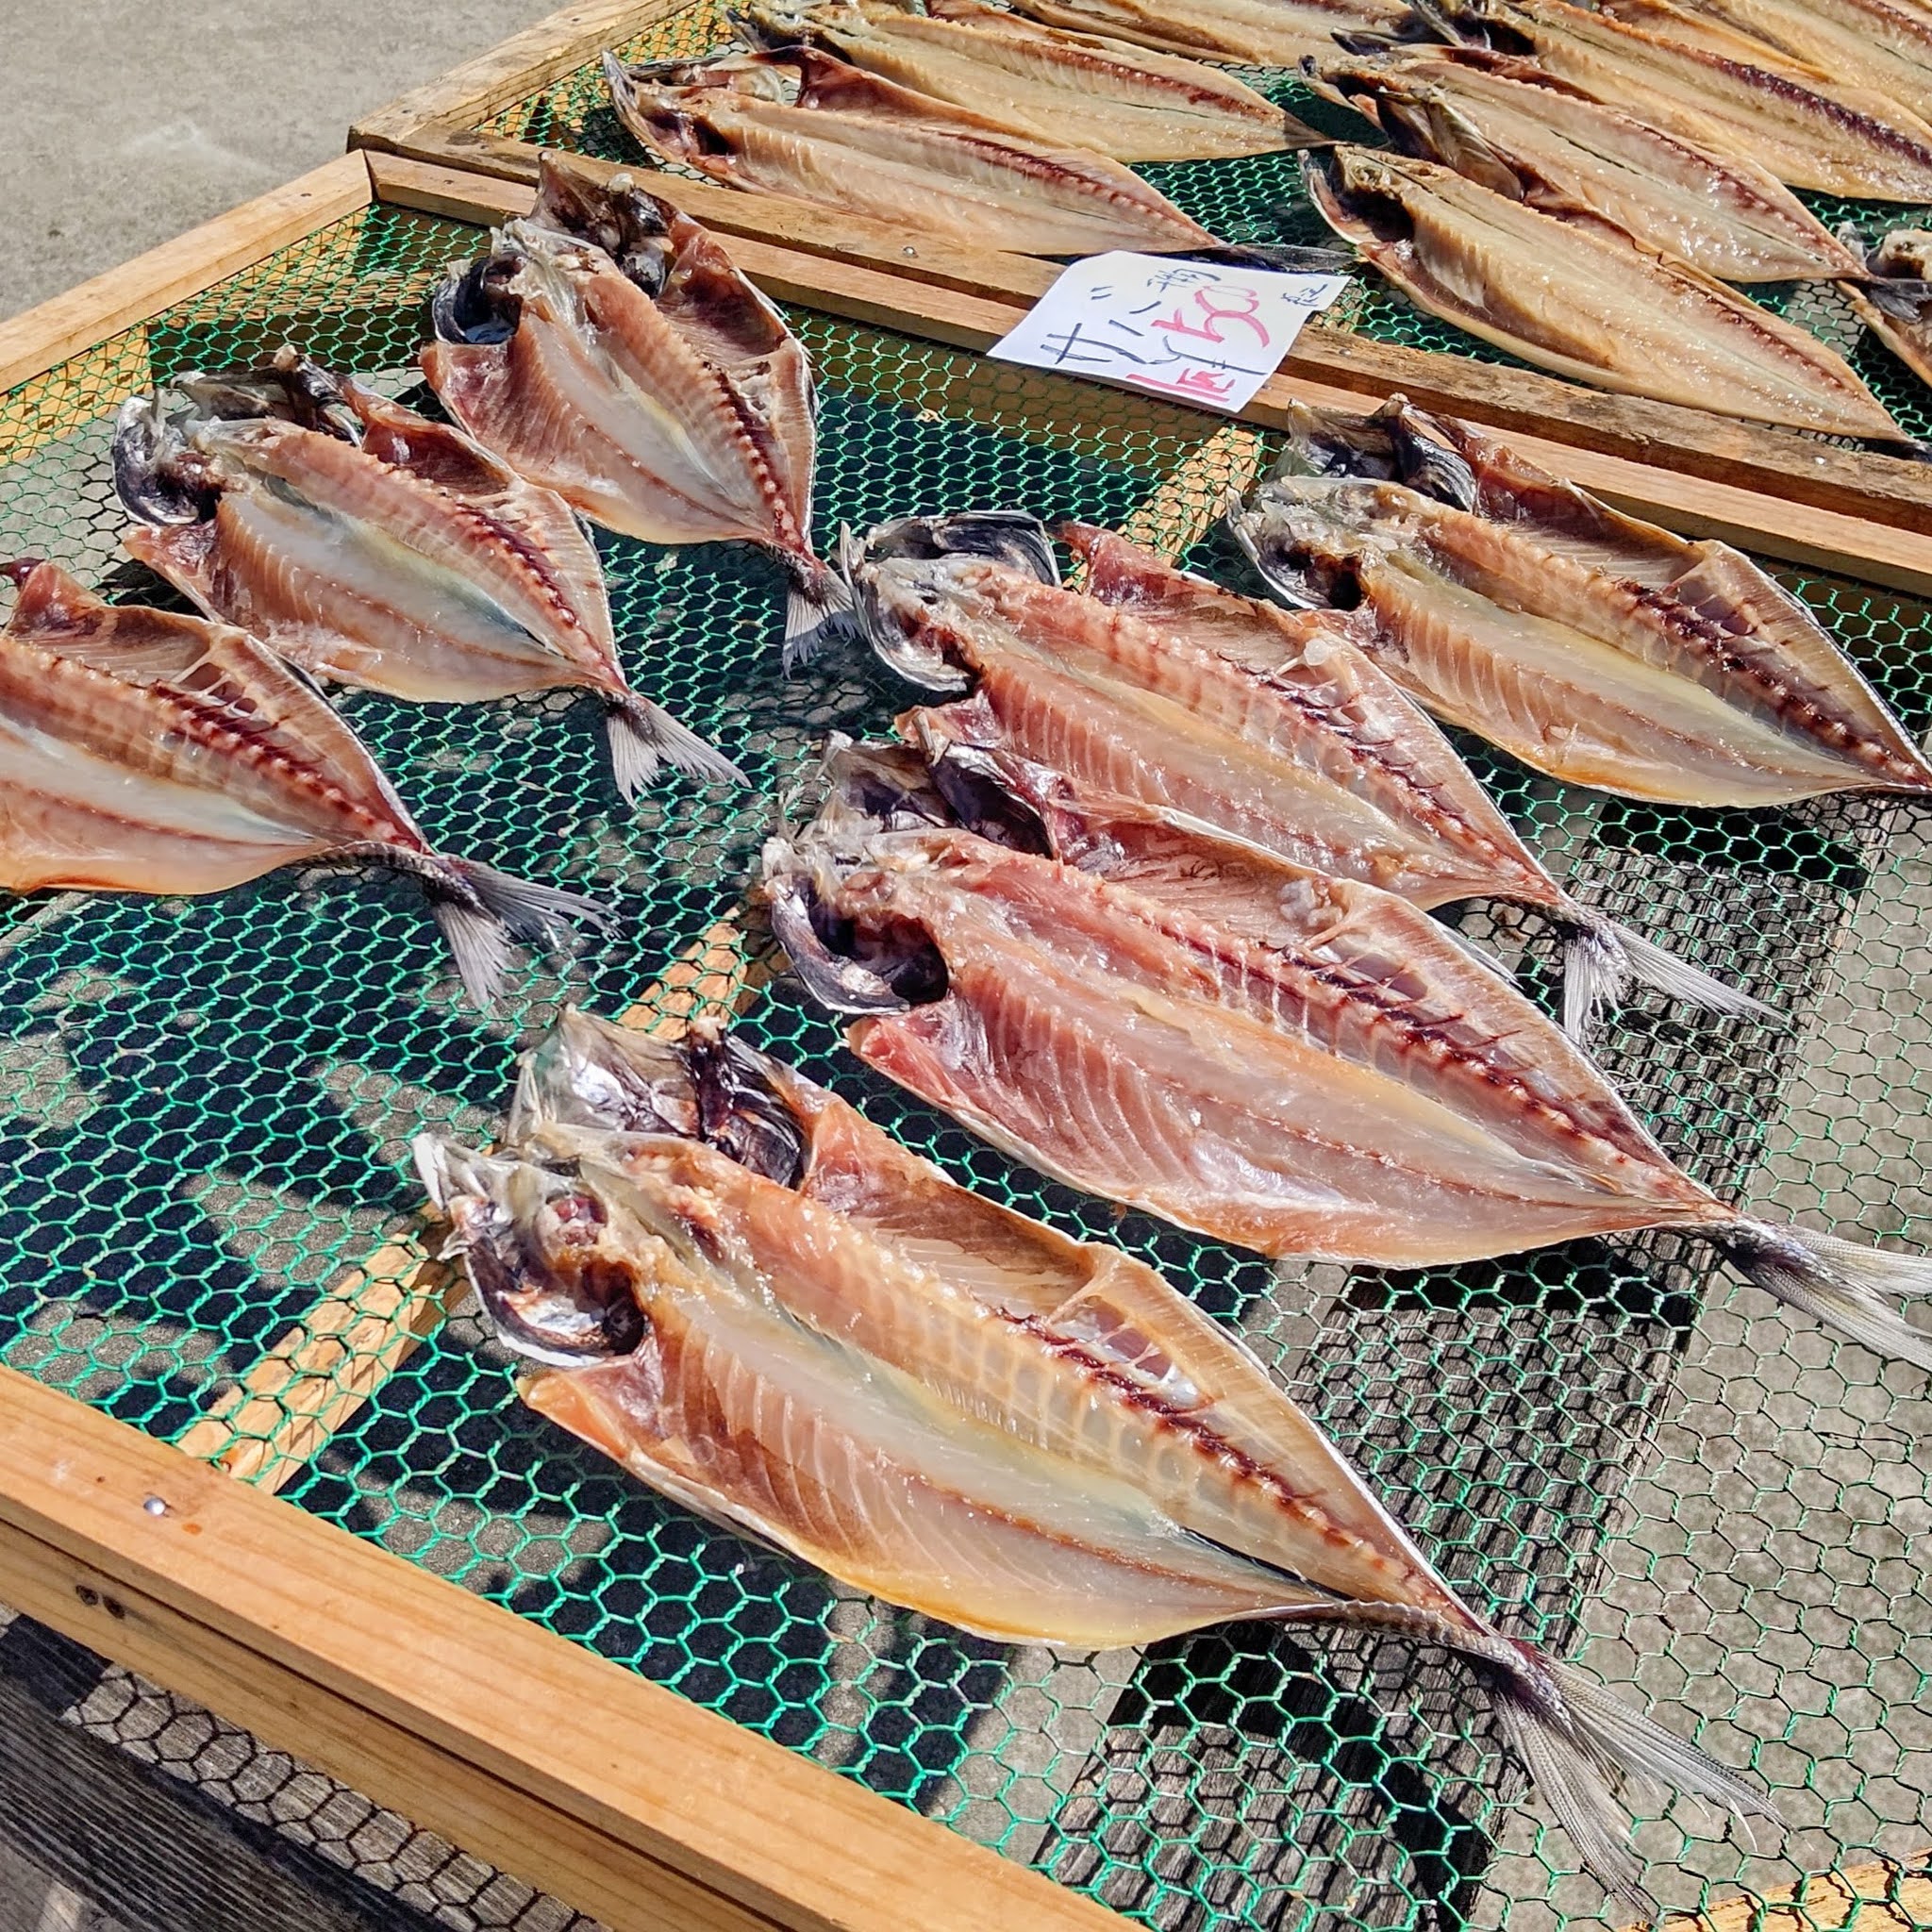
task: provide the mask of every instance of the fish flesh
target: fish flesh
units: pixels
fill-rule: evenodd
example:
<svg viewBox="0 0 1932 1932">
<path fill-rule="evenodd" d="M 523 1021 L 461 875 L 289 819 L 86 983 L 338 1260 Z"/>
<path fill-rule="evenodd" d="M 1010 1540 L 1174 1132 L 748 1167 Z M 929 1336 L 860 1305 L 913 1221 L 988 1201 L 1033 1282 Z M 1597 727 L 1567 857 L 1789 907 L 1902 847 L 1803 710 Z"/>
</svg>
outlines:
<svg viewBox="0 0 1932 1932">
<path fill-rule="evenodd" d="M 1073 143 L 1127 162 L 1246 157 L 1313 143 L 1321 138 L 1232 75 L 1199 63 L 1092 35 L 1041 25 L 983 0 L 940 0 L 924 13 L 889 0 L 767 0 L 734 15 L 735 25 L 761 49 L 810 43 L 870 74 L 1003 124 L 1013 132 L 1054 147 Z"/>
<path fill-rule="evenodd" d="M 1632 977 L 1719 1011 L 1764 1010 L 1753 1001 L 1568 896 L 1540 865 L 1436 726 L 1353 640 L 1356 619 L 1317 611 L 1289 615 L 1191 577 L 1119 537 L 1074 524 L 1061 531 L 1088 565 L 1083 592 L 1061 588 L 1042 529 L 1012 512 L 888 524 L 843 556 L 862 631 L 885 661 L 925 689 L 968 694 L 901 721 L 908 735 L 1012 752 L 1088 788 L 1175 813 L 1298 866 L 1363 880 L 1428 908 L 1479 896 L 1524 903 L 1541 911 L 1566 934 L 1565 1022 L 1579 1036 Z"/>
<path fill-rule="evenodd" d="M 1301 411 L 1286 466 L 1229 519 L 1234 533 L 1273 590 L 1293 605 L 1347 605 L 1362 648 L 1422 704 L 1553 777 L 1631 797 L 1689 806 L 1759 808 L 1840 791 L 1932 791 L 1932 766 L 1806 608 L 1738 551 L 1713 540 L 1689 541 L 1615 511 L 1467 424 L 1424 415 L 1397 396 L 1369 419 Z"/>
<path fill-rule="evenodd" d="M 565 891 L 526 883 L 432 847 L 355 733 L 305 680 L 242 631 L 224 623 L 103 600 L 52 563 L 29 558 L 0 569 L 19 589 L 0 639 L 0 887 L 18 892 L 60 887 L 180 896 L 219 893 L 291 863 L 374 861 L 416 880 L 430 902 L 473 1002 L 489 1007 L 502 978 L 511 936 L 560 942 L 572 920 L 608 930 L 610 916 L 592 902 Z"/>
<path fill-rule="evenodd" d="M 423 370 L 440 400 L 468 433 L 523 476 L 619 535 L 664 545 L 739 540 L 762 545 L 785 569 L 791 591 L 786 619 L 787 662 L 811 650 L 839 608 L 841 586 L 809 548 L 817 408 L 809 358 L 774 306 L 741 274 L 710 233 L 621 173 L 601 180 L 560 156 L 543 155 L 533 215 L 493 232 L 489 255 L 453 268 L 432 308 L 437 339 L 421 353 Z"/>
<path fill-rule="evenodd" d="M 1695 268 L 1651 252 L 1619 236 L 1558 220 L 1432 162 L 1345 145 L 1302 161 L 1308 193 L 1326 223 L 1417 307 L 1557 375 L 1596 387 L 1759 422 L 1891 442 L 1912 442 L 1842 358 L 1822 341 Z"/>
<path fill-rule="evenodd" d="M 1442 1579 L 1350 1464 L 1245 1350 L 1147 1266 L 1110 1247 L 1075 1241 L 963 1190 L 795 1071 L 708 1028 L 674 1046 L 569 1012 L 525 1061 L 507 1154 L 491 1158 L 426 1135 L 415 1143 L 420 1167 L 501 1341 L 534 1363 L 519 1384 L 525 1402 L 670 1497 L 893 1602 L 996 1640 L 1098 1647 L 1148 1642 L 1236 1616 L 1388 1627 L 1461 1654 L 1494 1693 L 1507 1735 L 1603 1883 L 1641 1907 L 1639 1873 L 1608 1778 L 1637 1771 L 1762 1816 L 1765 1801 L 1735 1774 L 1618 1704 L 1577 1670 L 1500 1631 Z"/>
<path fill-rule="evenodd" d="M 1694 144 L 1754 160 L 1790 187 L 1855 197 L 1914 202 L 1932 200 L 1932 125 L 1905 107 L 1834 84 L 1806 80 L 1772 55 L 1757 62 L 1665 37 L 1562 0 L 1425 0 L 1432 20 L 1446 34 L 1505 52 L 1533 56 L 1550 75 Z"/>
<path fill-rule="evenodd" d="M 628 798 L 667 760 L 702 777 L 743 782 L 736 767 L 626 683 L 618 657 L 597 554 L 561 498 L 527 484 L 469 439 L 284 348 L 264 369 L 178 377 L 179 408 L 161 395 L 132 397 L 120 412 L 113 451 L 121 502 L 141 522 L 124 537 L 125 550 L 188 595 L 208 615 L 236 625 L 313 675 L 421 703 L 467 703 L 563 687 L 589 690 L 605 702 L 614 775 Z"/>
<path fill-rule="evenodd" d="M 1921 380 L 1932 385 L 1932 233 L 1901 228 L 1888 233 L 1863 258 L 1866 279 L 1840 284 L 1855 312 L 1867 328 Z M 1840 232 L 1847 244 L 1863 250 L 1856 229 L 1848 226 Z"/>
<path fill-rule="evenodd" d="M 1692 37 L 1702 27 L 1731 31 L 1744 49 L 1770 47 L 1777 55 L 1825 78 L 1835 89 L 1857 89 L 1925 120 L 1932 119 L 1932 14 L 1893 0 L 1835 0 L 1834 7 L 1821 8 L 1802 0 L 1606 0 L 1605 12 L 1665 38 Z M 1744 51 L 1741 58 L 1770 64 L 1761 54 Z"/>
<path fill-rule="evenodd" d="M 1659 1226 L 1702 1232 L 1755 1283 L 1867 1345 L 1932 1368 L 1932 1333 L 1915 1328 L 1888 1297 L 1932 1292 L 1932 1258 L 1886 1254 L 1744 1215 L 1674 1167 L 1590 1063 L 1502 977 L 1441 936 L 1420 946 L 1415 908 L 1354 881 L 1279 908 L 1305 936 L 1263 944 L 1131 886 L 959 829 L 887 829 L 861 841 L 845 824 L 767 844 L 762 883 L 776 935 L 806 989 L 828 1009 L 855 1016 L 846 1041 L 859 1058 L 1002 1149 L 1071 1186 L 1263 1254 L 1397 1268 L 1449 1266 L 1571 1240 Z"/>
<path fill-rule="evenodd" d="M 1532 61 L 1466 49 L 1413 49 L 1377 58 L 1324 61 L 1308 75 L 1317 92 L 1367 116 L 1403 153 L 1447 166 L 1478 184 L 1561 220 L 1584 224 L 1733 283 L 1836 278 L 1861 274 L 1862 263 L 1773 175 L 1750 160 L 1699 147 L 1547 76 Z"/>
<path fill-rule="evenodd" d="M 1218 246 L 1212 235 L 1121 163 L 1070 143 L 1042 143 L 1016 134 L 1000 121 L 933 99 L 808 46 L 628 69 L 607 54 L 606 74 L 620 120 L 651 153 L 726 186 L 880 221 L 924 238 L 1027 255 L 1085 256 L 1114 250 L 1165 253 Z"/>
<path fill-rule="evenodd" d="M 1158 6 L 1154 0 L 1014 0 L 1015 10 L 1044 24 L 1072 30 L 1099 33 L 1165 52 L 1204 60 L 1290 68 L 1307 55 L 1333 52 L 1338 33 L 1400 34 L 1411 28 L 1413 16 L 1403 0 L 1162 0 Z"/>
</svg>

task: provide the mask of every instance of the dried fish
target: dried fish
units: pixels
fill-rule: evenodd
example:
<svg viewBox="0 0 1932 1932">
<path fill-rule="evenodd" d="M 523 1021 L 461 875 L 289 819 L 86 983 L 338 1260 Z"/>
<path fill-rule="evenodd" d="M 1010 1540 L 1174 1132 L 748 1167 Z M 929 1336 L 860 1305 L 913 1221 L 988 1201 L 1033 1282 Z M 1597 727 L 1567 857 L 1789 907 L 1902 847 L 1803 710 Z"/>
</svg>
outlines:
<svg viewBox="0 0 1932 1932">
<path fill-rule="evenodd" d="M 1201 59 L 1289 68 L 1307 55 L 1332 52 L 1339 33 L 1407 32 L 1413 22 L 1408 8 L 1398 0 L 1162 0 L 1158 6 L 1154 0 L 1013 0 L 1017 10 L 1046 25 L 1108 35 L 1162 51 Z"/>
<path fill-rule="evenodd" d="M 1323 219 L 1418 307 L 1559 375 L 1605 389 L 1761 422 L 1893 442 L 1912 442 L 1840 355 L 1816 338 L 1699 271 L 1603 232 L 1557 220 L 1433 163 L 1359 148 L 1339 147 L 1322 158 L 1303 157 L 1307 189 Z"/>
<path fill-rule="evenodd" d="M 1310 69 L 1311 85 L 1373 120 L 1402 152 L 1443 164 L 1476 183 L 1558 219 L 1588 225 L 1730 282 L 1835 278 L 1860 273 L 1860 262 L 1777 179 L 1754 162 L 1700 147 L 1590 97 L 1542 73 L 1533 61 L 1454 48 L 1407 50 L 1375 58 L 1329 60 Z"/>
<path fill-rule="evenodd" d="M 1842 790 L 1932 791 L 1932 766 L 1804 606 L 1737 551 L 1716 541 L 1690 541 L 1614 511 L 1467 424 L 1428 417 L 1396 397 L 1366 422 L 1302 411 L 1288 466 L 1230 518 L 1233 530 L 1272 587 L 1291 604 L 1347 604 L 1360 646 L 1419 701 L 1552 776 L 1614 792 L 1681 805 L 1761 807 Z"/>
<path fill-rule="evenodd" d="M 606 702 L 614 774 L 627 797 L 651 779 L 662 758 L 704 777 L 743 780 L 735 767 L 625 681 L 596 553 L 561 498 L 524 482 L 470 440 L 285 349 L 263 370 L 178 378 L 186 406 L 171 408 L 163 396 L 132 398 L 122 409 L 115 440 L 116 480 L 124 505 L 143 523 L 125 537 L 125 549 L 185 592 L 208 614 L 238 625 L 314 675 L 414 701 L 463 703 L 557 688 L 585 688 Z"/>
<path fill-rule="evenodd" d="M 817 408 L 809 360 L 775 308 L 749 283 L 708 232 L 622 173 L 601 179 L 561 157 L 543 155 L 534 213 L 493 233 L 489 256 L 453 269 L 432 308 L 439 340 L 423 351 L 422 365 L 439 398 L 467 431 L 524 476 L 610 530 L 655 544 L 747 541 L 767 548 L 786 569 L 791 589 L 786 622 L 787 660 L 811 649 L 843 593 L 809 546 Z"/>
<path fill-rule="evenodd" d="M 1124 540 L 1075 525 L 1062 532 L 1089 564 L 1085 594 L 1058 588 L 1044 534 L 1032 520 L 1005 512 L 889 524 L 844 556 L 862 628 L 880 655 L 911 680 L 940 691 L 974 687 L 962 701 L 906 720 L 908 731 L 937 733 L 955 743 L 1008 749 L 1093 789 L 1177 813 L 1296 865 L 1363 880 L 1428 908 L 1476 896 L 1515 901 L 1540 908 L 1567 933 L 1566 1024 L 1579 1035 L 1633 975 L 1679 998 L 1724 1010 L 1759 1009 L 1753 1001 L 1568 896 L 1539 864 L 1438 729 L 1354 641 L 1355 620 L 1319 611 L 1290 617 L 1183 575 Z"/>
<path fill-rule="evenodd" d="M 1018 136 L 999 121 L 940 102 L 813 48 L 798 47 L 694 62 L 627 68 L 607 55 L 606 73 L 620 119 L 647 149 L 724 185 L 889 223 L 921 236 L 1024 254 L 1079 257 L 1117 249 L 1159 253 L 1215 246 L 1215 237 L 1120 163 L 1072 144 L 1048 145 Z"/>
<path fill-rule="evenodd" d="M 190 895 L 220 892 L 293 862 L 375 861 L 417 880 L 429 901 L 473 1001 L 487 1007 L 501 981 L 510 936 L 559 942 L 572 920 L 608 929 L 610 917 L 592 902 L 564 891 L 530 884 L 434 850 L 350 727 L 307 683 L 245 633 L 225 624 L 102 600 L 50 562 L 24 558 L 0 570 L 19 590 L 0 640 L 0 886 L 16 892 L 56 887 Z"/>
<path fill-rule="evenodd" d="M 1842 290 L 1860 321 L 1921 380 L 1932 385 L 1932 233 L 1902 228 L 1886 234 L 1862 260 L 1870 279 L 1843 283 Z M 1862 247 L 1856 229 L 1847 225 L 1840 237 L 1851 247 Z"/>
<path fill-rule="evenodd" d="M 1774 57 L 1757 61 L 1656 34 L 1563 0 L 1424 0 L 1431 20 L 1448 34 L 1504 51 L 1533 56 L 1551 75 L 1702 147 L 1755 160 L 1788 186 L 1849 196 L 1916 202 L 1932 200 L 1932 126 L 1908 108 L 1820 80 L 1807 80 Z"/>
<path fill-rule="evenodd" d="M 892 0 L 763 0 L 733 18 L 764 49 L 801 44 L 818 46 L 863 71 L 1000 123 L 1011 131 L 1050 146 L 1074 144 L 1129 162 L 1251 156 L 1314 142 L 1321 138 L 1232 75 L 1199 63 L 1092 35 L 1041 25 L 983 0 L 940 0 L 923 12 Z"/>
<path fill-rule="evenodd" d="M 766 846 L 764 886 L 775 932 L 807 989 L 828 1008 L 858 1016 L 846 1038 L 858 1057 L 1003 1149 L 1073 1186 L 1261 1253 L 1400 1268 L 1449 1265 L 1578 1238 L 1658 1226 L 1701 1231 L 1756 1283 L 1864 1344 L 1932 1368 L 1932 1335 L 1911 1325 L 1887 1296 L 1932 1292 L 1932 1259 L 1874 1251 L 1744 1215 L 1675 1169 L 1583 1057 L 1499 975 L 1441 939 L 1418 946 L 1415 910 L 1359 883 L 1333 881 L 1279 909 L 1303 936 L 1263 944 L 1132 887 L 960 830 L 884 830 L 863 841 L 844 822 Z"/>
<path fill-rule="evenodd" d="M 1767 1807 L 1746 1783 L 1612 1700 L 1581 1673 L 1499 1631 L 1442 1580 L 1340 1453 L 1240 1346 L 1148 1268 L 1115 1249 L 1075 1242 L 964 1191 L 798 1074 L 710 1029 L 675 1047 L 569 1013 L 525 1063 L 508 1157 L 491 1158 L 425 1136 L 417 1158 L 500 1337 L 541 1365 L 520 1384 L 525 1401 L 674 1499 L 896 1602 L 999 1640 L 1100 1646 L 1149 1641 L 1234 1616 L 1371 1624 L 1442 1644 L 1473 1661 L 1545 1797 L 1606 1884 L 1635 1905 L 1644 1902 L 1608 1777 L 1638 1771 L 1757 1815 Z"/>
</svg>

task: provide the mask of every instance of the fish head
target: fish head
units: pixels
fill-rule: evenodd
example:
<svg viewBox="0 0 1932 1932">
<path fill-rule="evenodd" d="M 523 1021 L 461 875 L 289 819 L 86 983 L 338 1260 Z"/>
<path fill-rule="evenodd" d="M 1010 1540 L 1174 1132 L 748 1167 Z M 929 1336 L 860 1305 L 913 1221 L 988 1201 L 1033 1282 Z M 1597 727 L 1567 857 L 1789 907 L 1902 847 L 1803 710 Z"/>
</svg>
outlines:
<svg viewBox="0 0 1932 1932">
<path fill-rule="evenodd" d="M 567 1007 L 546 1034 L 522 1057 L 508 1128 L 512 1142 L 527 1140 L 541 1125 L 554 1124 L 611 1131 L 695 1136 L 700 1129 L 697 1104 L 688 1066 L 675 1045 Z"/>
<path fill-rule="evenodd" d="M 995 744 L 980 744 L 949 730 L 945 711 L 923 708 L 899 720 L 899 729 L 918 745 L 934 789 L 956 824 L 996 844 L 1039 856 L 1059 856 L 1053 825 L 1069 785 L 1060 774 Z"/>
<path fill-rule="evenodd" d="M 190 405 L 192 429 L 215 422 L 277 421 L 359 444 L 363 426 L 347 384 L 292 344 L 284 344 L 268 363 L 243 370 L 194 371 L 176 377 L 175 386 Z"/>
<path fill-rule="evenodd" d="M 486 1155 L 434 1135 L 421 1135 L 411 1146 L 428 1195 L 452 1226 L 444 1256 L 460 1256 L 492 1325 L 507 1346 L 537 1361 L 565 1369 L 632 1354 L 649 1332 L 639 1273 L 647 1260 L 614 1224 L 608 1206 L 596 1191 L 570 1175 L 522 1158 Z"/>
<path fill-rule="evenodd" d="M 1368 479 L 1289 473 L 1268 480 L 1228 515 L 1228 528 L 1273 591 L 1285 602 L 1303 608 L 1352 609 L 1362 601 L 1358 569 L 1368 559 L 1398 554 L 1407 540 L 1408 520 L 1391 512 L 1391 498 L 1404 495 L 1398 487 Z"/>
<path fill-rule="evenodd" d="M 643 187 L 631 170 L 603 174 L 569 158 L 546 150 L 540 158 L 539 192 L 528 223 L 602 250 L 641 291 L 655 299 L 662 291 L 675 255 L 678 232 L 690 225 L 686 218 Z"/>
<path fill-rule="evenodd" d="M 508 341 L 515 334 L 524 303 L 514 284 L 523 259 L 518 252 L 493 248 L 491 254 L 450 265 L 430 302 L 433 331 L 440 341 L 474 344 L 492 344 Z"/>
<path fill-rule="evenodd" d="M 188 410 L 170 411 L 161 393 L 130 397 L 118 413 L 112 446 L 112 464 L 116 492 L 125 509 L 140 523 L 158 527 L 196 524 L 212 517 L 223 488 L 210 459 L 192 444 L 187 432 Z"/>
<path fill-rule="evenodd" d="M 855 1015 L 905 1011 L 942 997 L 947 987 L 944 961 L 928 934 L 915 923 L 865 906 L 862 894 L 848 891 L 848 881 L 864 874 L 874 858 L 891 849 L 892 840 L 875 841 L 871 852 L 841 861 L 813 839 L 809 829 L 801 841 L 771 840 L 764 849 L 759 894 L 768 908 L 773 931 L 806 990 L 831 1013 Z"/>
<path fill-rule="evenodd" d="M 832 735 L 821 771 L 826 791 L 812 826 L 813 837 L 842 850 L 858 854 L 880 833 L 945 825 L 954 822 L 945 800 L 933 783 L 919 748 L 884 743 L 856 743 L 842 734 Z"/>
</svg>

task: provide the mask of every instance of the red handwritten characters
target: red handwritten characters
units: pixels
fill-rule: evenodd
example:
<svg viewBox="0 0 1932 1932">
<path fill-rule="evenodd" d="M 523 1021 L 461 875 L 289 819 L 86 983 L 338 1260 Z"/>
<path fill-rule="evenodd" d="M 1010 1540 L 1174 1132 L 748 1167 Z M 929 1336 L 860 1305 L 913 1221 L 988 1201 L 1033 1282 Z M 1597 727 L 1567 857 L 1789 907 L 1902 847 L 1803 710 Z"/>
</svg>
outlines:
<svg viewBox="0 0 1932 1932">
<path fill-rule="evenodd" d="M 1261 308 L 1261 295 L 1254 290 L 1237 287 L 1216 291 L 1198 288 L 1192 295 L 1192 306 L 1201 309 L 1206 321 L 1191 322 L 1183 315 L 1181 304 L 1168 316 L 1159 318 L 1151 325 L 1158 330 L 1210 341 L 1219 347 L 1226 344 L 1226 325 L 1241 325 L 1251 331 L 1262 349 L 1271 345 L 1271 330 L 1256 312 Z M 1217 292 L 1231 298 L 1244 306 L 1219 306 L 1214 298 Z"/>
</svg>

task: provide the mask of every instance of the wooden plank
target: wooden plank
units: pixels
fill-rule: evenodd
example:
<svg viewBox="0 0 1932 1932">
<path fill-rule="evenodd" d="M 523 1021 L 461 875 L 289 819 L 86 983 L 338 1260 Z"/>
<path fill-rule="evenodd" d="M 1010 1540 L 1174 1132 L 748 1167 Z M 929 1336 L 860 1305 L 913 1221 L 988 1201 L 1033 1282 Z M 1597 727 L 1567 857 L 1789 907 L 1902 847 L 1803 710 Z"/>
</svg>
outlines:
<svg viewBox="0 0 1932 1932">
<path fill-rule="evenodd" d="M 1906 1928 L 1932 1924 L 1932 1848 L 1902 1861 L 1875 1861 L 1808 1877 L 1794 1887 L 1727 1900 L 1701 1914 L 1671 1914 L 1662 1920 L 1657 1932 L 1907 1932 Z"/>
<path fill-rule="evenodd" d="M 492 1801 L 460 1821 L 428 1786 L 426 1753 L 469 1769 L 749 1911 L 802 1932 L 973 1932 L 1016 1924 L 1049 1932 L 1096 1932 L 1118 1922 L 1091 1902 L 503 1609 L 11 1371 L 0 1370 L 0 1524 L 11 1533 L 0 1596 L 35 1593 L 28 1614 L 43 1615 L 59 1586 L 33 1543 L 96 1573 L 106 1628 L 64 1613 L 54 1624 L 113 1656 L 129 1650 L 128 1624 L 168 1612 L 139 1669 L 231 1716 L 243 1690 L 177 1654 L 201 1627 L 226 1645 L 229 1670 L 253 1669 L 284 1713 L 265 1734 L 457 1840 L 502 1850 L 507 1868 L 601 1914 L 531 1839 L 517 1805 Z M 314 1715 L 326 1707 L 347 1724 L 375 1720 L 363 1761 L 352 1771 Z M 381 1751 L 407 1739 L 409 1768 L 384 1769 Z"/>
<path fill-rule="evenodd" d="M 1532 415 L 1507 428 L 1511 440 L 1524 454 L 1633 514 L 1652 517 L 1690 535 L 1720 537 L 1757 553 L 1921 594 L 1932 594 L 1932 532 L 1814 505 L 1796 518 L 1784 492 L 1643 461 L 1644 444 L 1622 451 L 1581 446 L 1546 415 Z M 830 257 L 808 257 L 760 239 L 732 235 L 728 243 L 733 258 L 774 298 L 971 349 L 982 349 L 1010 329 L 1026 297 L 968 294 Z M 378 198 L 475 223 L 497 223 L 529 210 L 529 185 L 401 157 L 370 157 Z M 1357 408 L 1372 407 L 1373 393 L 1303 372 L 1294 359 L 1265 386 L 1241 420 L 1271 427 L 1286 424 L 1292 404 Z M 1792 439 L 1773 438 L 1778 466 L 1812 456 L 1846 458 L 1849 454 Z M 1932 467 L 1860 458 L 1908 475 L 1919 492 L 1932 492 Z M 694 212 L 684 184 L 666 177 L 652 187 Z M 1459 405 L 1412 384 L 1403 392 L 1454 411 Z M 1540 375 L 1531 379 L 1559 396 L 1584 393 Z M 986 256 L 996 279 L 1018 258 Z M 1482 366 L 1424 356 L 1420 361 L 1467 369 Z M 1472 407 L 1473 419 L 1492 420 Z"/>
<path fill-rule="evenodd" d="M 163 309 L 326 224 L 368 205 L 372 194 L 367 161 L 350 153 L 72 290 L 0 325 L 0 391 L 11 388 L 123 330 L 142 324 Z"/>
</svg>

